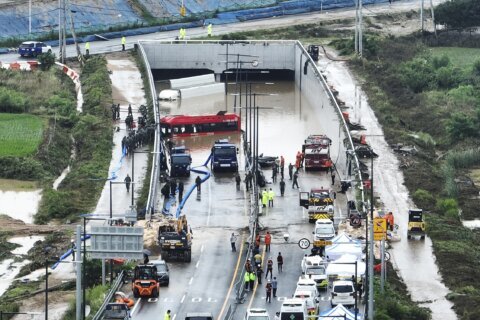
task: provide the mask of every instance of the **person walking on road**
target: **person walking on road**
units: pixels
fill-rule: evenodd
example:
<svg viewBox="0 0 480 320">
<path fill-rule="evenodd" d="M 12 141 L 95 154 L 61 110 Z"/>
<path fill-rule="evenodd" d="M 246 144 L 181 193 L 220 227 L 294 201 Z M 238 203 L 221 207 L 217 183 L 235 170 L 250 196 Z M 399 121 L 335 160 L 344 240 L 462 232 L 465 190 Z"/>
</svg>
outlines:
<svg viewBox="0 0 480 320">
<path fill-rule="evenodd" d="M 178 184 L 178 194 L 179 192 L 178 198 L 180 204 L 183 199 L 184 185 L 184 184 L 181 180 Z"/>
<path fill-rule="evenodd" d="M 212 23 L 209 23 L 208 27 L 207 28 L 207 33 L 208 37 L 212 37 Z"/>
<path fill-rule="evenodd" d="M 299 188 L 298 181 L 298 170 L 296 170 L 293 176 L 293 180 L 292 189 L 296 188 L 295 187 L 295 185 L 298 189 Z"/>
<path fill-rule="evenodd" d="M 122 47 L 122 51 L 125 51 L 126 42 L 126 38 L 123 34 L 121 40 Z"/>
<path fill-rule="evenodd" d="M 273 207 L 273 202 L 275 195 L 275 194 L 271 187 L 270 190 L 268 192 L 268 205 L 269 207 Z"/>
<path fill-rule="evenodd" d="M 260 253 L 256 253 L 258 254 L 255 254 L 254 259 L 255 265 L 258 266 L 260 265 L 261 267 L 262 261 L 262 255 Z"/>
<path fill-rule="evenodd" d="M 266 189 L 262 192 L 262 204 L 263 208 L 267 208 L 266 207 L 268 203 L 268 193 Z"/>
<path fill-rule="evenodd" d="M 274 276 L 273 275 L 273 261 L 271 257 L 270 257 L 267 262 L 267 270 L 265 279 L 266 278 L 267 278 L 269 273 L 270 273 L 270 277 Z"/>
<path fill-rule="evenodd" d="M 279 252 L 277 258 L 278 271 L 279 273 L 283 272 L 283 255 L 282 257 L 281 252 Z"/>
<path fill-rule="evenodd" d="M 332 170 L 331 176 L 332 186 L 335 184 L 335 174 Z"/>
<path fill-rule="evenodd" d="M 240 186 L 241 180 L 239 173 L 237 173 L 235 177 L 236 183 L 236 187 L 238 192 L 240 190 Z"/>
<path fill-rule="evenodd" d="M 289 180 L 292 180 L 293 170 L 293 166 L 290 162 L 288 167 L 289 175 Z"/>
<path fill-rule="evenodd" d="M 167 311 L 164 317 L 164 320 L 171 320 L 171 310 L 167 310 Z"/>
<path fill-rule="evenodd" d="M 177 183 L 178 182 L 174 179 L 172 179 L 170 186 L 170 194 L 174 196 L 176 195 Z"/>
<path fill-rule="evenodd" d="M 276 183 L 277 177 L 277 165 L 274 163 L 272 166 L 272 182 L 275 183 Z"/>
<path fill-rule="evenodd" d="M 246 173 L 245 179 L 246 191 L 248 192 L 252 186 L 252 175 L 250 171 Z"/>
<path fill-rule="evenodd" d="M 90 45 L 89 41 L 86 41 L 85 46 L 85 50 L 87 58 L 89 55 L 90 49 Z"/>
<path fill-rule="evenodd" d="M 272 284 L 273 297 L 276 298 L 277 287 L 278 285 L 276 277 L 273 277 Z"/>
<path fill-rule="evenodd" d="M 127 174 L 126 178 L 124 180 L 126 186 L 127 192 L 129 192 L 131 181 L 131 179 L 129 175 Z"/>
<path fill-rule="evenodd" d="M 253 291 L 255 280 L 256 280 L 256 276 L 254 272 L 250 272 L 249 277 L 250 275 L 250 290 Z"/>
<path fill-rule="evenodd" d="M 270 252 L 271 238 L 271 234 L 267 231 L 266 235 L 265 236 L 265 246 L 266 252 Z"/>
<path fill-rule="evenodd" d="M 200 177 L 198 175 L 197 178 L 195 180 L 196 187 L 197 189 L 197 193 L 200 193 L 201 191 L 201 185 L 202 181 Z"/>
<path fill-rule="evenodd" d="M 231 246 L 232 252 L 236 252 L 236 244 L 237 236 L 233 233 L 232 232 L 230 239 Z"/>
<path fill-rule="evenodd" d="M 256 274 L 258 282 L 258 284 L 262 284 L 262 278 L 263 270 L 261 266 L 262 265 L 258 266 L 256 270 Z"/>
<path fill-rule="evenodd" d="M 283 178 L 283 176 L 280 182 L 280 190 L 282 198 L 284 196 L 285 188 L 285 182 Z"/>
<path fill-rule="evenodd" d="M 245 269 L 247 273 L 251 272 L 252 268 L 252 267 L 250 259 L 248 259 L 245 264 Z"/>
<path fill-rule="evenodd" d="M 271 303 L 272 287 L 271 281 L 269 279 L 266 285 L 266 302 L 267 302 Z"/>
<path fill-rule="evenodd" d="M 244 277 L 245 291 L 247 292 L 249 291 L 250 283 L 250 275 L 249 271 L 246 271 Z"/>
</svg>

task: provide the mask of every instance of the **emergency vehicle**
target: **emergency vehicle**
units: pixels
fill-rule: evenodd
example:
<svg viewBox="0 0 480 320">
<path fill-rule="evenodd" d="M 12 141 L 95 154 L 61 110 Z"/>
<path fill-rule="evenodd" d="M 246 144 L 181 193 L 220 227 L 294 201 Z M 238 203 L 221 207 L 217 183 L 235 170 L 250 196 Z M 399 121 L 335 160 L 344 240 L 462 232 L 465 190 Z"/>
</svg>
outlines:
<svg viewBox="0 0 480 320">
<path fill-rule="evenodd" d="M 329 169 L 333 164 L 330 157 L 330 151 L 331 139 L 324 135 L 309 135 L 302 146 L 302 150 L 304 157 L 305 170 L 322 170 Z"/>
</svg>

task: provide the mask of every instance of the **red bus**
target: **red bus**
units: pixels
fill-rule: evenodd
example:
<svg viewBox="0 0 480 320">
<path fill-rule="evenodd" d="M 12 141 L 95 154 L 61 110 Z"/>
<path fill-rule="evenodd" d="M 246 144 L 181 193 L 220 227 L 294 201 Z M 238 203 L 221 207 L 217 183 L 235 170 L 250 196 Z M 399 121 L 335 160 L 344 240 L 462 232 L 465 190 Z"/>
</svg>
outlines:
<svg viewBox="0 0 480 320">
<path fill-rule="evenodd" d="M 218 133 L 241 131 L 241 121 L 239 115 L 232 113 L 226 113 L 225 111 L 221 111 L 214 115 L 197 115 L 193 116 L 187 115 L 173 115 L 162 117 L 160 120 L 160 127 L 162 131 L 162 134 L 168 137 L 172 136 L 177 137 L 187 136 L 210 135 Z"/>
</svg>

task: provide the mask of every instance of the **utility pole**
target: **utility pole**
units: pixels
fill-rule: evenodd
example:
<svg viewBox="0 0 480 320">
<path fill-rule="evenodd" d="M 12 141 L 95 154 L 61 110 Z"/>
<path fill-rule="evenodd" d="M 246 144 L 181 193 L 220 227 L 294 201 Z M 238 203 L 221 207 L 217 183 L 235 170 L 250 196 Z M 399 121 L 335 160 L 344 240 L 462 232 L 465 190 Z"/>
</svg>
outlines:
<svg viewBox="0 0 480 320">
<path fill-rule="evenodd" d="M 80 225 L 77 225 L 76 228 L 76 280 L 76 319 L 81 319 L 82 311 L 82 297 L 81 293 L 82 283 L 82 276 L 81 278 L 82 271 L 82 267 L 81 263 L 82 259 L 81 254 L 82 243 L 81 238 L 81 234 L 82 230 Z"/>
<path fill-rule="evenodd" d="M 359 57 L 362 57 L 363 51 L 363 30 L 362 25 L 363 25 L 362 6 L 362 1 L 364 0 L 358 0 L 359 2 L 359 34 L 358 38 L 359 50 Z"/>
<path fill-rule="evenodd" d="M 423 35 L 424 29 L 424 0 L 421 0 L 421 8 L 420 13 L 421 25 L 421 29 Z"/>
<path fill-rule="evenodd" d="M 29 34 L 31 34 L 32 30 L 32 0 L 29 0 Z"/>
<path fill-rule="evenodd" d="M 369 277 L 368 282 L 369 280 L 368 313 L 368 319 L 373 320 L 374 318 L 373 304 L 374 296 L 374 280 L 373 282 L 374 276 L 373 270 L 374 256 L 374 245 L 373 222 L 373 213 L 374 199 L 373 190 L 374 192 L 373 185 L 374 176 L 373 167 L 373 151 L 374 150 L 370 149 L 371 155 L 370 153 L 371 159 L 371 175 L 370 182 L 371 180 L 370 186 L 371 190 L 370 201 L 370 219 L 369 223 L 366 227 L 370 228 L 369 244 L 370 246 L 369 254 L 368 271 Z"/>
<path fill-rule="evenodd" d="M 74 41 L 76 47 L 77 55 L 79 61 L 82 67 L 83 67 L 84 63 L 83 56 L 80 49 L 79 45 L 76 38 L 74 23 L 72 12 L 75 12 L 71 10 L 70 2 L 68 5 L 69 11 L 68 9 L 70 20 L 71 30 Z"/>
<path fill-rule="evenodd" d="M 436 27 L 434 12 L 433 0 L 430 0 L 431 15 L 432 19 L 432 23 L 435 36 L 437 36 Z"/>
<path fill-rule="evenodd" d="M 361 0 L 356 0 L 355 5 L 355 49 L 354 49 L 356 54 L 358 54 L 359 51 L 358 46 L 359 26 L 359 1 Z"/>
</svg>

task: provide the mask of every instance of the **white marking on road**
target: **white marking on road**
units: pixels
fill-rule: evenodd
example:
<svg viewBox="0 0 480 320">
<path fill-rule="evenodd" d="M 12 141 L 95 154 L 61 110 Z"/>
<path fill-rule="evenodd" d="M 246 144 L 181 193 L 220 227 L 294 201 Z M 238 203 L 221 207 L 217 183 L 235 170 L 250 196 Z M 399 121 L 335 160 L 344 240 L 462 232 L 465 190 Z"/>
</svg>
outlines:
<svg viewBox="0 0 480 320">
<path fill-rule="evenodd" d="M 142 299 L 138 299 L 135 304 L 131 311 L 132 316 L 135 312 L 135 311 L 141 300 Z"/>
<path fill-rule="evenodd" d="M 208 212 L 206 225 L 209 226 L 210 216 L 211 215 L 212 199 L 211 187 L 210 178 L 208 181 Z"/>
<path fill-rule="evenodd" d="M 183 295 L 182 299 L 181 299 L 180 303 L 183 303 L 186 297 L 186 295 Z"/>
<path fill-rule="evenodd" d="M 195 266 L 195 268 L 198 268 L 200 260 L 199 262 L 198 260 Z"/>
<path fill-rule="evenodd" d="M 194 297 L 196 298 L 192 298 L 192 302 L 201 302 L 202 300 L 202 298 L 200 297 Z"/>
<path fill-rule="evenodd" d="M 193 281 L 194 277 L 191 277 L 189 281 L 189 285 L 191 285 Z"/>
<path fill-rule="evenodd" d="M 150 303 L 159 301 L 158 300 L 158 298 L 149 298 L 148 301 Z"/>
<path fill-rule="evenodd" d="M 202 252 L 203 254 L 204 249 L 204 245 L 202 244 L 200 252 Z"/>
<path fill-rule="evenodd" d="M 172 320 L 175 320 L 176 316 L 176 314 L 174 314 L 172 318 Z"/>
</svg>

